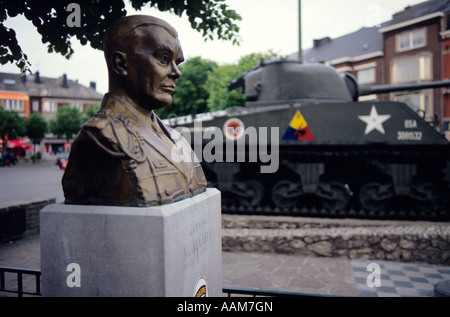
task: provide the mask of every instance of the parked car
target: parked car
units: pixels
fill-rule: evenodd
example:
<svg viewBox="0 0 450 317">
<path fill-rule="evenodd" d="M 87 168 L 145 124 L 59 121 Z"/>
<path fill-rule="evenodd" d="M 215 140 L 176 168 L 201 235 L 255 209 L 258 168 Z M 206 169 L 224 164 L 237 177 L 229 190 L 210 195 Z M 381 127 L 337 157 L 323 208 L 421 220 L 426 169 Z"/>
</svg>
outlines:
<svg viewBox="0 0 450 317">
<path fill-rule="evenodd" d="M 0 165 L 3 166 L 16 165 L 18 162 L 18 160 L 15 154 L 11 153 L 5 153 L 4 155 L 4 159 L 2 154 L 1 152 L 0 155 Z M 4 163 L 3 161 L 4 160 Z"/>
<path fill-rule="evenodd" d="M 63 159 L 63 161 L 60 166 L 61 169 L 65 170 L 65 169 L 67 165 L 68 161 Z"/>
<path fill-rule="evenodd" d="M 56 161 L 56 165 L 57 165 L 61 168 L 62 168 L 61 165 L 65 162 L 67 162 L 69 156 L 69 152 L 61 152 L 63 153 L 58 153 L 57 156 Z"/>
</svg>

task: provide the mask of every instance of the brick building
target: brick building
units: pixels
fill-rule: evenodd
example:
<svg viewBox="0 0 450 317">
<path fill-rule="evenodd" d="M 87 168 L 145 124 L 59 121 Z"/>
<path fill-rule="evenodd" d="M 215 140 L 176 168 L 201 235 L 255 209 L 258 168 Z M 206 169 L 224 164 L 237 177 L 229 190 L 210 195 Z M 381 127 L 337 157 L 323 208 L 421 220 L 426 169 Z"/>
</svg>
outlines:
<svg viewBox="0 0 450 317">
<path fill-rule="evenodd" d="M 442 59 L 443 63 L 443 79 L 450 80 L 450 28 L 449 28 L 441 33 L 443 53 Z M 450 118 L 450 87 L 448 87 L 443 89 L 444 118 Z M 445 124 L 445 130 L 450 131 L 449 123 L 446 119 Z M 449 20 L 446 22 L 449 23 Z"/>
<path fill-rule="evenodd" d="M 313 48 L 303 51 L 303 61 L 307 63 L 318 62 L 324 62 L 333 66 L 340 72 L 350 72 L 356 77 L 361 85 L 401 84 L 437 81 L 450 78 L 450 0 L 429 0 L 406 8 L 392 16 L 392 19 L 376 27 L 364 28 L 352 33 L 334 39 L 326 38 L 314 41 Z M 366 96 L 359 99 L 362 100 L 375 97 L 380 100 L 393 100 L 405 102 L 415 110 L 424 115 L 427 121 L 441 120 L 437 128 L 450 134 L 450 88 L 443 88 L 382 94 L 375 96 Z"/>
<path fill-rule="evenodd" d="M 68 79 L 66 74 L 58 78 L 41 77 L 39 71 L 32 75 L 28 75 L 5 73 L 0 73 L 0 105 L 5 109 L 18 111 L 20 115 L 26 117 L 35 112 L 40 112 L 44 118 L 48 120 L 54 117 L 59 108 L 66 105 L 77 107 L 81 112 L 85 112 L 87 108 L 91 107 L 95 104 L 101 102 L 103 95 L 95 90 L 95 83 L 91 83 L 91 87 L 86 87 L 73 80 Z"/>
<path fill-rule="evenodd" d="M 379 29 L 383 36 L 385 59 L 385 66 L 384 70 L 386 81 L 393 84 L 433 81 L 443 80 L 443 52 L 441 32 L 447 30 L 450 10 L 450 1 L 427 1 L 413 6 L 407 7 L 402 11 L 393 15 L 392 19 Z M 412 92 L 392 93 L 391 100 L 405 101 L 416 110 L 425 113 L 425 118 L 431 122 L 435 113 L 442 121 L 442 128 L 447 131 L 450 117 L 444 115 L 443 94 L 441 89 Z"/>
</svg>

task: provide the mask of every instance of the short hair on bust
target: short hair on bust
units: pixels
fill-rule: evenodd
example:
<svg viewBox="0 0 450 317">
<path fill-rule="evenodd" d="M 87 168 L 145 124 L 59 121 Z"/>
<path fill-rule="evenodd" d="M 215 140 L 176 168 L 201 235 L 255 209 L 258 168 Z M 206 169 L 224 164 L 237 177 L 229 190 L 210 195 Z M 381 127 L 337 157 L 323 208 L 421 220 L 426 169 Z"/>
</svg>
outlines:
<svg viewBox="0 0 450 317">
<path fill-rule="evenodd" d="M 103 42 L 104 53 L 108 68 L 110 67 L 110 60 L 111 54 L 115 51 L 124 51 L 129 45 L 130 41 L 130 37 L 138 36 L 136 29 L 143 27 L 154 26 L 162 27 L 175 38 L 179 37 L 177 31 L 169 24 L 165 21 L 153 16 L 145 15 L 132 15 L 120 19 L 112 23 L 105 31 Z M 119 33 L 119 29 L 122 31 Z"/>
</svg>

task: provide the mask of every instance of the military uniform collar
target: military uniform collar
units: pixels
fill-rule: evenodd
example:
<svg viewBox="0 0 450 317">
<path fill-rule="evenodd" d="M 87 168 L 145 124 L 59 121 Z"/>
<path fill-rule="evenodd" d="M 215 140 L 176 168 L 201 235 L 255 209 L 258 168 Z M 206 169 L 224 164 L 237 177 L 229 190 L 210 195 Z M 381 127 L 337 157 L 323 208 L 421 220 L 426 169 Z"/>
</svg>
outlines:
<svg viewBox="0 0 450 317">
<path fill-rule="evenodd" d="M 119 110 L 118 114 L 124 117 L 131 117 L 136 121 L 138 125 L 142 126 L 142 129 L 138 129 L 139 133 L 143 136 L 143 140 L 149 144 L 169 161 L 173 161 L 172 156 L 172 148 L 168 148 L 167 145 L 157 133 L 164 133 L 170 141 L 174 143 L 173 146 L 176 146 L 174 141 L 171 136 L 171 131 L 167 128 L 153 111 L 150 112 L 151 117 L 146 117 L 149 113 L 145 114 L 138 108 L 139 106 L 129 97 L 112 93 L 107 93 L 105 96 L 101 110 L 107 110 L 113 107 Z M 180 162 L 174 166 L 187 178 L 189 178 L 185 169 L 185 165 Z M 113 105 L 117 103 L 121 105 L 121 109 L 118 109 Z M 151 132 L 150 126 L 155 130 Z"/>
</svg>

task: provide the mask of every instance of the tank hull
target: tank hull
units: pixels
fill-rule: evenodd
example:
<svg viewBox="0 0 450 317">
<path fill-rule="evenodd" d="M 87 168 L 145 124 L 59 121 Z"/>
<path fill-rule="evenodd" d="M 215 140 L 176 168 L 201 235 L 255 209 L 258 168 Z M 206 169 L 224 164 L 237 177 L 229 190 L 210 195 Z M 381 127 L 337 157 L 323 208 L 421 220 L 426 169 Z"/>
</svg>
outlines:
<svg viewBox="0 0 450 317">
<path fill-rule="evenodd" d="M 447 198 L 449 194 L 448 169 L 450 158 L 450 148 L 447 140 L 405 104 L 393 102 L 362 102 L 298 101 L 284 103 L 253 103 L 252 107 L 233 109 L 181 123 L 170 122 L 189 139 L 203 166 L 210 186 L 223 191 L 223 212 L 232 212 L 266 214 L 313 215 L 351 217 L 446 219 L 449 213 Z"/>
</svg>

